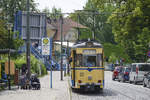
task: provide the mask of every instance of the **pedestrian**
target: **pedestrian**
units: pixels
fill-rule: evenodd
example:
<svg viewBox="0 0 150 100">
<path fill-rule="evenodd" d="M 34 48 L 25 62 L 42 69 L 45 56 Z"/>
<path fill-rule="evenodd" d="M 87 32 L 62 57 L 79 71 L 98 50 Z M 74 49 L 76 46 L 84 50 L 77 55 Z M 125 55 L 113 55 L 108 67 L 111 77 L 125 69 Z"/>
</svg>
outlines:
<svg viewBox="0 0 150 100">
<path fill-rule="evenodd" d="M 21 68 L 21 75 L 25 75 L 27 72 L 27 68 L 26 64 L 23 64 Z"/>
</svg>

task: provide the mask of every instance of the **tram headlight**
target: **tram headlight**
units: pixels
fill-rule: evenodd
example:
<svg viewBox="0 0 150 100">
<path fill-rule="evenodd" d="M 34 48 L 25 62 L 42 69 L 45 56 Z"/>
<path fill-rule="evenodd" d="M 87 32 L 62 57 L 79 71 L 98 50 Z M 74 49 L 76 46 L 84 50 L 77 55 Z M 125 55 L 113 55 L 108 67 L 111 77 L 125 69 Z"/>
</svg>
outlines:
<svg viewBox="0 0 150 100">
<path fill-rule="evenodd" d="M 101 80 L 98 80 L 98 83 L 101 83 Z"/>
</svg>

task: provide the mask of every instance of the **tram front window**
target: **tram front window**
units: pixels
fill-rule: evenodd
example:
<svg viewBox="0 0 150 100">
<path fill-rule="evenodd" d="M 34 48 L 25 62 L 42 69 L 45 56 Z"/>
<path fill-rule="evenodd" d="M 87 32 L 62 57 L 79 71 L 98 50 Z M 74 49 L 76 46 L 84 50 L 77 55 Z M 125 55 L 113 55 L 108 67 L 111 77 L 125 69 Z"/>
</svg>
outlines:
<svg viewBox="0 0 150 100">
<path fill-rule="evenodd" d="M 85 55 L 87 56 L 83 56 L 83 66 L 88 67 L 92 67 L 96 66 L 96 56 L 89 56 Z"/>
</svg>

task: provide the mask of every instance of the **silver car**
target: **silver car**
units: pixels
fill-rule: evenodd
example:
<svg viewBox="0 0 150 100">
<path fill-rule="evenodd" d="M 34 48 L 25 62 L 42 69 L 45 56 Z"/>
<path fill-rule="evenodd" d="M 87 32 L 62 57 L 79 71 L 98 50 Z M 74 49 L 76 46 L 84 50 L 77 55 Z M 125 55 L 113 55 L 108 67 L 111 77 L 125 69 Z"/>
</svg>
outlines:
<svg viewBox="0 0 150 100">
<path fill-rule="evenodd" d="M 143 84 L 144 87 L 149 87 L 150 89 L 150 72 L 144 75 Z"/>
<path fill-rule="evenodd" d="M 129 79 L 130 83 L 134 82 L 134 84 L 137 84 L 139 82 L 143 82 L 144 76 L 146 74 L 150 71 L 150 63 L 132 63 L 130 75 L 129 74 L 130 78 L 130 81 Z"/>
</svg>

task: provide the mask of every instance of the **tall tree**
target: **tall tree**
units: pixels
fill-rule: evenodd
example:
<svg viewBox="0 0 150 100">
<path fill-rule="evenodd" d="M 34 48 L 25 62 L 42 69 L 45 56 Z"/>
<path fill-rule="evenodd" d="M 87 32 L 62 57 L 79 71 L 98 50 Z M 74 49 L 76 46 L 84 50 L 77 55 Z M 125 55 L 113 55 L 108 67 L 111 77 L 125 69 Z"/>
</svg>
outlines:
<svg viewBox="0 0 150 100">
<path fill-rule="evenodd" d="M 52 11 L 49 10 L 49 8 L 42 9 L 44 10 L 42 12 L 46 13 L 48 18 L 53 19 L 58 19 L 61 15 L 62 17 L 62 13 L 60 8 L 58 9 L 54 6 L 52 9 Z"/>
<path fill-rule="evenodd" d="M 112 33 L 112 28 L 111 24 L 107 23 L 107 20 L 109 16 L 110 16 L 112 11 L 114 10 L 114 6 L 113 4 L 109 4 L 108 2 L 108 4 L 102 0 L 98 1 L 98 0 L 97 1 L 93 0 L 88 0 L 88 1 L 85 6 L 84 9 L 86 11 L 78 12 L 77 10 L 76 14 L 71 15 L 71 17 L 72 19 L 77 21 L 77 16 L 80 15 L 79 20 L 80 23 L 88 27 L 92 34 L 92 31 L 95 31 L 96 39 L 97 40 L 101 42 L 102 43 L 108 42 L 109 43 L 113 43 L 113 44 L 115 43 L 113 34 Z M 96 17 L 95 18 L 95 19 L 92 18 Z M 82 36 L 82 31 L 81 34 Z M 86 38 L 88 38 L 87 36 Z"/>
<path fill-rule="evenodd" d="M 4 14 L 3 18 L 4 16 L 4 20 L 5 18 L 8 22 L 13 23 L 14 21 L 14 15 L 16 11 L 21 10 L 22 11 L 26 11 L 26 5 L 27 1 L 25 0 L 0 0 L 0 8 Z M 37 4 L 33 1 L 35 0 L 30 0 L 30 7 L 31 11 L 37 11 L 36 6 Z"/>
<path fill-rule="evenodd" d="M 14 32 L 8 30 L 6 24 L 6 22 L 0 19 L 0 42 L 1 46 L 0 44 L 0 49 L 8 49 L 9 48 L 17 50 L 19 49 L 19 47 L 23 45 L 23 40 L 19 38 L 19 34 L 18 33 L 14 33 Z M 17 37 L 13 38 L 15 34 L 15 36 Z"/>
<path fill-rule="evenodd" d="M 150 1 L 148 0 L 126 0 L 128 1 L 124 1 L 124 3 L 120 4 L 120 8 L 117 8 L 114 13 L 118 13 L 116 14 L 112 14 L 109 20 L 112 23 L 113 27 L 113 31 L 115 38 L 116 41 L 124 47 L 127 53 L 130 57 L 131 59 L 136 61 L 138 62 L 142 62 L 146 61 L 147 55 L 146 55 L 148 51 L 148 46 L 150 42 L 150 25 L 149 20 L 150 22 L 150 16 L 149 12 L 150 8 Z"/>
</svg>

